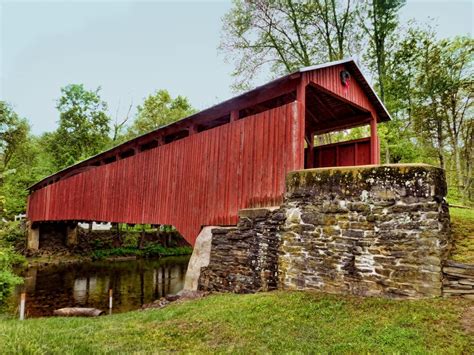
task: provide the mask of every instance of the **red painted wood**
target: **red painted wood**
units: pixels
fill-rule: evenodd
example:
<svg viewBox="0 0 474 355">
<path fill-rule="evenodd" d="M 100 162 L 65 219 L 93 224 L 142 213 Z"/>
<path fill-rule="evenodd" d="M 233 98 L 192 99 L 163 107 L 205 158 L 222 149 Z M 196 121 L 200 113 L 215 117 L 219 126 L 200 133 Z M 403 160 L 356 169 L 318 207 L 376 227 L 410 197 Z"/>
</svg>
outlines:
<svg viewBox="0 0 474 355">
<path fill-rule="evenodd" d="M 356 144 L 347 144 L 345 145 L 341 145 L 337 147 L 338 151 L 338 166 L 351 166 L 355 165 L 354 153 Z"/>
<path fill-rule="evenodd" d="M 32 222 L 63 220 L 103 221 L 140 224 L 173 224 L 192 245 L 203 225 L 236 225 L 238 209 L 253 207 L 276 205 L 281 202 L 284 191 L 286 173 L 303 168 L 303 139 L 304 125 L 295 102 L 256 115 L 247 117 L 137 154 L 133 156 L 88 170 L 35 191 L 29 196 L 28 217 Z"/>
<path fill-rule="evenodd" d="M 361 139 L 320 146 L 314 147 L 315 167 L 331 167 L 342 166 L 365 165 L 371 164 L 371 145 L 370 138 L 365 138 Z M 309 153 L 305 152 L 306 156 Z"/>
</svg>

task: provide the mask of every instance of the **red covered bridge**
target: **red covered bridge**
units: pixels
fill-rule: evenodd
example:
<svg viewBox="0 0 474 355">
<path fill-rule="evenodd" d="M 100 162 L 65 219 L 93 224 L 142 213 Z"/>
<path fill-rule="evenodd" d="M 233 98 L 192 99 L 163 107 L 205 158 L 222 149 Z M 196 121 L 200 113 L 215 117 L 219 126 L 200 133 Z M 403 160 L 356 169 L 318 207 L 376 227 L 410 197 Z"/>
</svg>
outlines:
<svg viewBox="0 0 474 355">
<path fill-rule="evenodd" d="M 305 68 L 169 125 L 143 135 L 56 173 L 31 186 L 28 207 L 28 218 L 34 225 L 48 221 L 97 221 L 136 224 L 166 224 L 175 226 L 189 243 L 193 244 L 202 227 L 208 225 L 236 225 L 238 209 L 277 205 L 282 201 L 287 173 L 294 170 L 317 167 L 379 164 L 379 145 L 377 137 L 377 123 L 389 120 L 390 116 L 354 61 L 351 59 Z M 314 135 L 370 124 L 370 137 L 336 144 L 314 147 Z"/>
</svg>

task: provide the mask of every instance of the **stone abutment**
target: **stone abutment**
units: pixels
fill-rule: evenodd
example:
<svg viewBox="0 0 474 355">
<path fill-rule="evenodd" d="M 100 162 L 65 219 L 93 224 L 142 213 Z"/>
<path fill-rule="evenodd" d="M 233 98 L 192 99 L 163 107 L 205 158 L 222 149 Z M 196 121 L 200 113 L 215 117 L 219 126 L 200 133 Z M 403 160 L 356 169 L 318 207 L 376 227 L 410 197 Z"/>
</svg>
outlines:
<svg viewBox="0 0 474 355">
<path fill-rule="evenodd" d="M 427 165 L 391 165 L 302 170 L 290 173 L 287 178 L 287 191 L 282 205 L 277 207 L 241 210 L 239 222 L 235 228 L 213 228 L 209 264 L 201 269 L 199 289 L 209 291 L 227 291 L 245 293 L 276 289 L 316 289 L 324 292 L 365 296 L 379 296 L 393 298 L 417 298 L 441 296 L 443 283 L 442 267 L 449 254 L 450 247 L 449 212 L 444 198 L 446 194 L 446 184 L 443 170 Z"/>
</svg>

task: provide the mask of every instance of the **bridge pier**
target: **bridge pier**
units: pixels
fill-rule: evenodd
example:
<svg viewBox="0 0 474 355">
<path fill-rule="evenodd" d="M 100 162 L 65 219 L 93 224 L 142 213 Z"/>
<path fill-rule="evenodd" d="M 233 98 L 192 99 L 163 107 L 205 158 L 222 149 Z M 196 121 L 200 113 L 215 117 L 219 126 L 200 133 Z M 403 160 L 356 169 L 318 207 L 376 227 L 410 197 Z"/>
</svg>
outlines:
<svg viewBox="0 0 474 355">
<path fill-rule="evenodd" d="M 68 225 L 67 223 L 66 234 L 66 245 L 69 247 L 77 245 L 78 241 L 78 227 L 77 223 L 69 223 Z"/>
<path fill-rule="evenodd" d="M 31 222 L 27 222 L 27 249 L 33 251 L 37 251 L 39 248 L 39 244 L 40 230 L 39 225 L 36 225 Z"/>
</svg>

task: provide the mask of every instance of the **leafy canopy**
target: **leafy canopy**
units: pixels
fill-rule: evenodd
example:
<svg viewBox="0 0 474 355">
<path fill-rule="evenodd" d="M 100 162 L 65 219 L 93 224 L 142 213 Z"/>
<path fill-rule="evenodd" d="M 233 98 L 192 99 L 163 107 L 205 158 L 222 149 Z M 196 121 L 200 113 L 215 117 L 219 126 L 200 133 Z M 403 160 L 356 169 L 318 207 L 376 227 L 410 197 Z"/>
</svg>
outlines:
<svg viewBox="0 0 474 355">
<path fill-rule="evenodd" d="M 180 96 L 173 98 L 167 90 L 159 90 L 148 96 L 144 101 L 142 105 L 137 105 L 137 114 L 135 119 L 128 131 L 127 135 L 129 139 L 179 120 L 196 112 L 196 111 L 191 105 L 186 97 Z"/>
<path fill-rule="evenodd" d="M 106 148 L 110 140 L 108 136 L 110 129 L 109 125 L 110 119 L 107 113 L 107 103 L 100 98 L 100 87 L 95 90 L 86 90 L 82 84 L 71 84 L 61 89 L 61 96 L 57 103 L 57 108 L 60 113 L 59 127 L 55 133 L 49 137 L 50 152 L 53 157 L 55 168 L 60 169 L 96 154 Z"/>
</svg>

